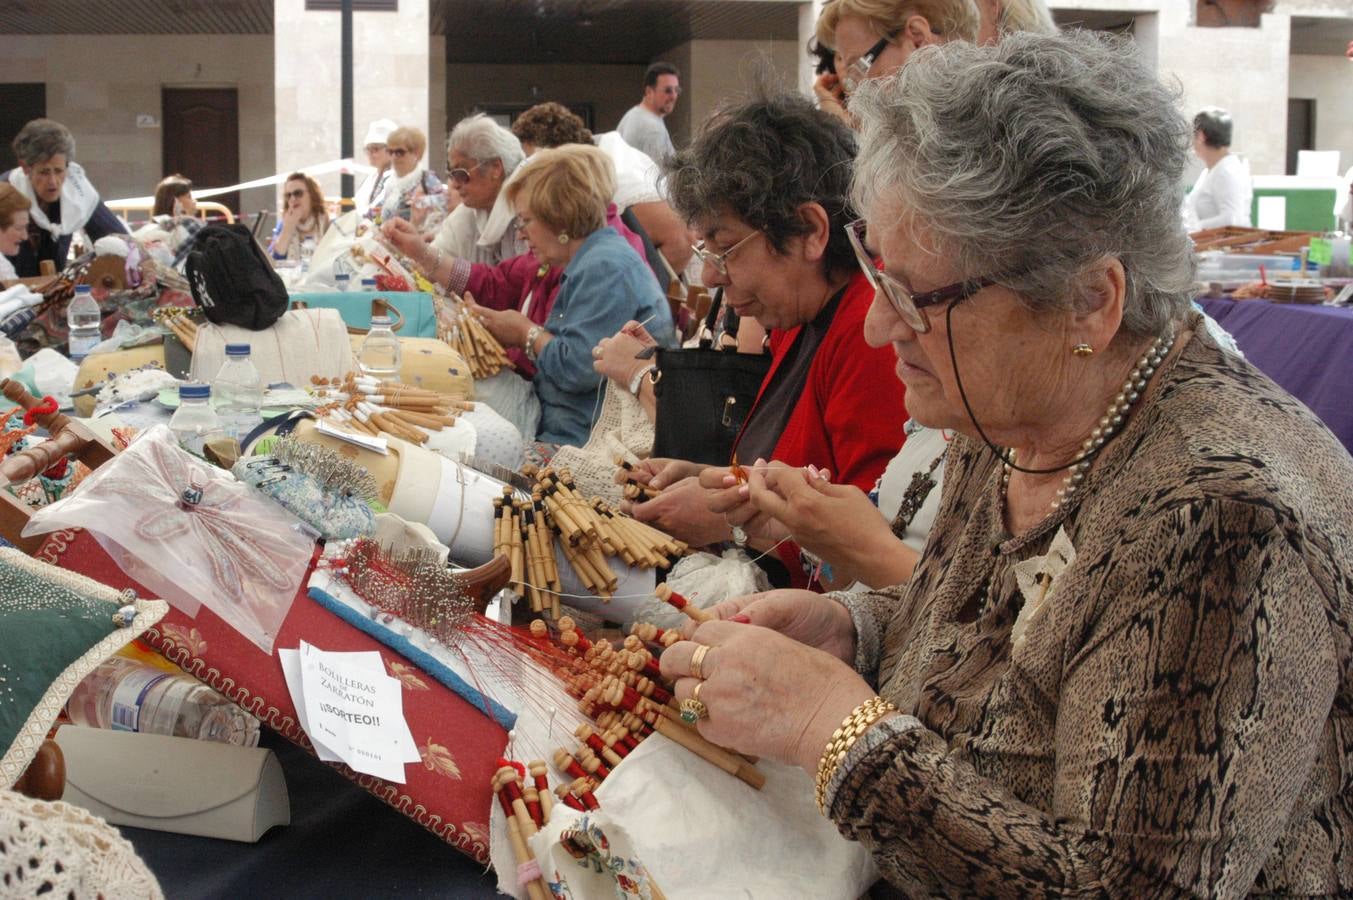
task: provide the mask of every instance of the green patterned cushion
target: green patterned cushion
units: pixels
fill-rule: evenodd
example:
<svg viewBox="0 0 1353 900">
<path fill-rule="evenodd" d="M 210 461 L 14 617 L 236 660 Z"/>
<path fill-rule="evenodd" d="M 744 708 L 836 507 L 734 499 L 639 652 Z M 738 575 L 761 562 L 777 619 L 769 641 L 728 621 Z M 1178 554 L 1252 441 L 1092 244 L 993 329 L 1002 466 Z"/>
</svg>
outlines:
<svg viewBox="0 0 1353 900">
<path fill-rule="evenodd" d="M 0 751 L 0 789 L 10 789 L 25 771 L 77 684 L 102 662 L 163 617 L 169 608 L 163 601 L 133 598 L 85 577 L 29 558 L 11 547 L 0 549 Z"/>
</svg>

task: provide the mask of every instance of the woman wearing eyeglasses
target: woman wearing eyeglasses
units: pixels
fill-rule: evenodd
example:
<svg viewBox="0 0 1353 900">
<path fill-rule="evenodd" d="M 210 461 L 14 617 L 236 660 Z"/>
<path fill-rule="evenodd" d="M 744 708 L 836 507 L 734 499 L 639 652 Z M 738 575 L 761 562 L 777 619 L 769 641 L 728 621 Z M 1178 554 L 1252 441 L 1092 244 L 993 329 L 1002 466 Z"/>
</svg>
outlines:
<svg viewBox="0 0 1353 900">
<path fill-rule="evenodd" d="M 300 172 L 290 174 L 284 184 L 281 210 L 268 249 L 275 260 L 300 260 L 304 242 L 311 239 L 317 244 L 330 223 L 322 192 L 317 182 L 312 178 Z"/>
<path fill-rule="evenodd" d="M 1224 352 L 1191 308 L 1195 261 L 1176 206 L 1191 126 L 1130 41 L 1079 30 L 1063 35 L 1011 35 L 992 48 L 957 42 L 921 51 L 900 73 L 853 98 L 862 134 L 853 193 L 882 263 L 865 329 L 872 344 L 893 349 L 911 415 L 928 426 L 953 429 L 943 493 L 929 539 L 909 583 L 875 594 L 826 596 L 786 591 L 738 599 L 663 653 L 660 665 L 703 736 L 726 748 L 797 764 L 815 778 L 818 807 L 846 836 L 867 848 L 890 887 L 907 896 L 1349 896 L 1353 874 L 1353 458 L 1309 410 L 1240 357 Z"/>
<path fill-rule="evenodd" d="M 829 469 L 838 482 L 869 490 L 903 442 L 903 388 L 891 374 L 894 361 L 885 350 L 866 346 L 861 328 L 874 291 L 859 266 L 843 226 L 852 219 L 847 193 L 855 149 L 854 136 L 843 124 L 798 96 L 784 96 L 750 101 L 714 114 L 694 142 L 665 165 L 669 201 L 705 238 L 694 248 L 704 262 L 703 283 L 723 290 L 723 302 L 742 318 L 753 318 L 770 331 L 771 367 L 734 447 L 743 468 L 760 459 Z M 709 509 L 709 497 L 697 479 L 704 466 L 680 460 L 647 460 L 638 467 L 638 478 L 664 490 L 655 500 L 634 505 L 631 513 L 698 547 L 730 540 L 745 544 L 749 536 Z M 783 561 L 782 583 L 807 584 L 794 544 L 750 541 L 753 548 Z"/>
<path fill-rule="evenodd" d="M 834 71 L 819 75 L 814 86 L 820 107 L 854 126 L 846 109 L 850 96 L 868 79 L 882 77 L 895 72 L 920 47 L 957 39 L 975 41 L 979 33 L 979 16 L 972 0 L 836 0 L 825 5 L 817 23 L 816 36 L 820 45 L 835 49 Z"/>
<path fill-rule="evenodd" d="M 446 206 L 444 187 L 436 175 L 422 165 L 426 147 L 426 137 L 419 129 L 406 126 L 391 131 L 386 140 L 386 150 L 393 172 L 392 180 L 385 190 L 381 211 L 382 220 L 400 218 L 410 221 L 420 233 L 430 236 L 440 227 Z"/>
<path fill-rule="evenodd" d="M 453 258 L 494 265 L 525 253 L 527 244 L 518 237 L 514 211 L 503 192 L 503 187 L 525 158 L 519 141 L 512 132 L 481 113 L 460 120 L 452 130 L 447 143 L 448 180 L 459 194 L 462 203 L 448 215 L 432 244 L 435 249 Z"/>
</svg>

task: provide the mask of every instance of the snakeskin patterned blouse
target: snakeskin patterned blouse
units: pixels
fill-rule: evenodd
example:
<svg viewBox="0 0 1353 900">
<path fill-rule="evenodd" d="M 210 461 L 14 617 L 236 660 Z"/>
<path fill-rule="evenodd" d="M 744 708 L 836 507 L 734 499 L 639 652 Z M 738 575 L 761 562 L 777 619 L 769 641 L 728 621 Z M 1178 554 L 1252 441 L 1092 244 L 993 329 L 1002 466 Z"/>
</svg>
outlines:
<svg viewBox="0 0 1353 900">
<path fill-rule="evenodd" d="M 859 631 L 858 666 L 903 713 L 871 728 L 848 754 L 830 787 L 828 809 L 844 835 L 870 848 L 890 889 L 913 895 L 1030 897 L 1048 895 L 1159 897 L 1261 893 L 1349 896 L 1353 887 L 1353 675 L 1353 458 L 1309 410 L 1242 359 L 1223 353 L 1194 318 L 1195 335 L 1160 371 L 1130 420 L 1088 475 L 1075 500 L 1021 536 L 1003 532 L 1001 465 L 981 444 L 959 436 L 950 446 L 939 514 L 912 581 L 884 593 L 846 598 Z M 1045 556 L 1062 530 L 1075 552 L 1043 596 L 1018 584 L 1015 565 Z M 1018 641 L 1011 638 L 1027 595 L 1029 606 Z"/>
</svg>

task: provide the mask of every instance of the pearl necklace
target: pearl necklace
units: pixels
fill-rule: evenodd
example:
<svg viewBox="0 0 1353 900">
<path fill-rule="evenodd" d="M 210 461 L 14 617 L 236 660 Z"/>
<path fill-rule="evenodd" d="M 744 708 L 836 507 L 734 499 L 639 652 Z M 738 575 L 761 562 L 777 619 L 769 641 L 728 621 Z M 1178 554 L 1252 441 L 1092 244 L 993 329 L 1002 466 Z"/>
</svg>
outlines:
<svg viewBox="0 0 1353 900">
<path fill-rule="evenodd" d="M 1049 505 L 1054 513 L 1078 490 L 1098 451 L 1121 426 L 1134 403 L 1139 399 L 1149 380 L 1165 357 L 1169 354 L 1176 340 L 1176 334 L 1168 338 L 1158 337 L 1139 360 L 1127 378 L 1121 390 L 1110 403 L 1105 414 L 1082 443 L 1080 451 L 1069 465 L 1071 470 L 1057 491 L 1056 498 Z M 1007 493 L 1012 471 L 1010 463 L 1015 462 L 1015 451 L 1011 449 L 1003 466 L 1002 493 Z"/>
</svg>

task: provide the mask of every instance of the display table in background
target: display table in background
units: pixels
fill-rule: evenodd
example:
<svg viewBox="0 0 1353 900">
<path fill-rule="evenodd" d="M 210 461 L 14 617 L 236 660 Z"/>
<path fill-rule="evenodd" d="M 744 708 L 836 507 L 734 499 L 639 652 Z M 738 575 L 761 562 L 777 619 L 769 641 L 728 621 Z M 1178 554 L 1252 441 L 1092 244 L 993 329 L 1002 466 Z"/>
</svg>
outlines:
<svg viewBox="0 0 1353 900">
<path fill-rule="evenodd" d="M 1353 453 L 1353 309 L 1322 306 L 1275 304 L 1261 300 L 1234 301 L 1215 297 L 1199 299 L 1200 305 L 1232 335 L 1248 360 L 1286 390 L 1307 405 L 1331 430 L 1349 450 Z"/>
<path fill-rule="evenodd" d="M 431 295 L 419 292 L 371 292 L 359 291 L 337 292 L 316 292 L 294 291 L 290 294 L 292 301 L 301 301 L 313 308 L 332 308 L 338 310 L 348 326 L 364 329 L 370 327 L 371 301 L 378 298 L 385 300 L 399 311 L 404 318 L 404 325 L 398 333 L 401 337 L 437 337 L 436 322 Z"/>
</svg>

